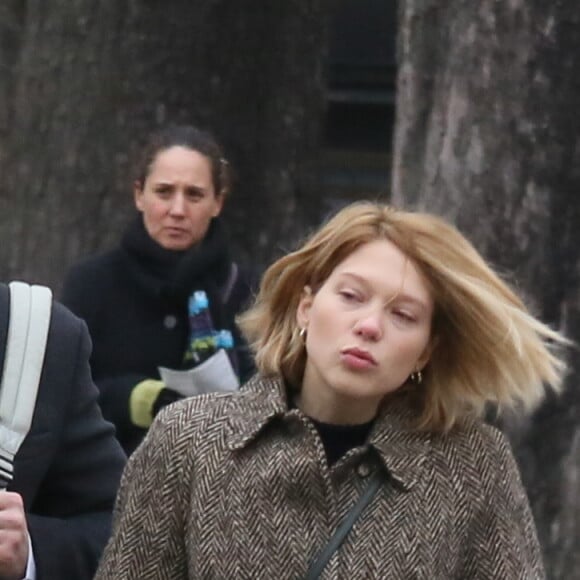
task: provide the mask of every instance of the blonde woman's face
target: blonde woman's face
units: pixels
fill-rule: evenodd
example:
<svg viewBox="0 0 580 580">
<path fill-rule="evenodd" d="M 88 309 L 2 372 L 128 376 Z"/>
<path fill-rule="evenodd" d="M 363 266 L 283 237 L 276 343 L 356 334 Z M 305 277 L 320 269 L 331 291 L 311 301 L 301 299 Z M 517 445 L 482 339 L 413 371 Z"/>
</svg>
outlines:
<svg viewBox="0 0 580 580">
<path fill-rule="evenodd" d="M 210 160 L 199 152 L 183 147 L 175 146 L 158 153 L 151 165 L 143 187 L 136 185 L 134 193 L 136 208 L 143 213 L 145 227 L 150 236 L 164 248 L 172 250 L 185 250 L 200 242 L 207 232 L 211 219 L 220 214 L 224 196 L 216 195 L 213 184 Z"/>
<path fill-rule="evenodd" d="M 391 242 L 378 239 L 359 248 L 336 267 L 328 279 L 315 294 L 306 289 L 300 303 L 297 315 L 299 326 L 307 328 L 306 341 L 307 358 L 302 389 L 322 398 L 327 406 L 334 401 L 348 402 L 349 398 L 359 406 L 361 401 L 367 401 L 371 407 L 377 407 L 384 396 L 395 391 L 405 383 L 411 373 L 422 368 L 428 360 L 433 307 L 433 299 L 425 281 L 415 265 Z"/>
</svg>

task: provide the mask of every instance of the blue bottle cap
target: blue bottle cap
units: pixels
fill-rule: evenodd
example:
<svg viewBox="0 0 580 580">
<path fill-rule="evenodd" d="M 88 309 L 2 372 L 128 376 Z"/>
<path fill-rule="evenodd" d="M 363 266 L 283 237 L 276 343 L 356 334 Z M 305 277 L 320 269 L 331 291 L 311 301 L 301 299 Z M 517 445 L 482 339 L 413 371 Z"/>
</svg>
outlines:
<svg viewBox="0 0 580 580">
<path fill-rule="evenodd" d="M 194 292 L 189 298 L 188 304 L 188 308 L 189 314 L 196 314 L 209 307 L 209 302 L 205 291 L 200 290 Z"/>
<path fill-rule="evenodd" d="M 233 337 L 231 331 L 225 329 L 219 331 L 217 337 L 218 347 L 226 349 L 226 350 L 234 348 L 234 342 Z"/>
</svg>

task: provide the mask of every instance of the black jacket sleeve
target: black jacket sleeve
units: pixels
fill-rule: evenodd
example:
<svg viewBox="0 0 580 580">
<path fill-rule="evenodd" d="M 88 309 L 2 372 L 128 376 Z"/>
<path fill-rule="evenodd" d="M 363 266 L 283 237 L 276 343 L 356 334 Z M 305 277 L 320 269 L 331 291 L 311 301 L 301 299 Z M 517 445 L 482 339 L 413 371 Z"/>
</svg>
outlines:
<svg viewBox="0 0 580 580">
<path fill-rule="evenodd" d="M 150 377 L 135 373 L 129 373 L 113 377 L 102 378 L 96 383 L 100 393 L 99 402 L 106 420 L 111 422 L 115 425 L 117 438 L 126 452 L 130 455 L 141 441 L 147 430 L 136 426 L 132 422 L 130 416 L 130 407 L 129 403 L 132 390 L 139 383 L 144 380 L 159 377 Z"/>
<path fill-rule="evenodd" d="M 141 381 L 150 378 L 157 378 L 138 373 L 125 373 L 112 376 L 104 376 L 98 367 L 93 366 L 93 371 L 95 375 L 95 382 L 99 392 L 99 402 L 104 418 L 115 426 L 117 438 L 127 452 L 131 453 L 144 436 L 145 430 L 132 424 L 129 413 L 129 401 L 132 390 Z M 63 304 L 77 316 L 85 321 L 91 333 L 98 327 L 101 316 L 99 309 L 103 304 L 99 294 L 103 280 L 109 280 L 111 275 L 110 264 L 107 268 L 95 267 L 91 262 L 77 264 L 71 268 L 64 281 L 61 298 Z M 95 364 L 94 360 L 90 363 Z"/>
</svg>

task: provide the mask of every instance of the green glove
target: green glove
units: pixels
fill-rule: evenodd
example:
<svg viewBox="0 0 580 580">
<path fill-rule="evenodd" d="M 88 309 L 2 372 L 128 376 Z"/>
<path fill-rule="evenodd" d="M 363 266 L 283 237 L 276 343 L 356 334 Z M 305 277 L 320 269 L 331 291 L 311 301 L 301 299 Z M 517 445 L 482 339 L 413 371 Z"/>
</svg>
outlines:
<svg viewBox="0 0 580 580">
<path fill-rule="evenodd" d="M 138 427 L 149 428 L 153 421 L 154 416 L 153 407 L 161 392 L 165 387 L 164 383 L 160 380 L 146 379 L 137 384 L 131 392 L 129 403 L 129 410 L 131 422 Z"/>
</svg>

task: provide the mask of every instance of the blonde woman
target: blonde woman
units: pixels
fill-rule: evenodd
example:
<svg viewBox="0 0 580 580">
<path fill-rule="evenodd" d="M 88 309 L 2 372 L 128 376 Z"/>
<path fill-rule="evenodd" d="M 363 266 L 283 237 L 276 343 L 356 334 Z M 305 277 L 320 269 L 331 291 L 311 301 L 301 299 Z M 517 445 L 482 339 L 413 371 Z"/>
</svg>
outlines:
<svg viewBox="0 0 580 580">
<path fill-rule="evenodd" d="M 480 421 L 487 404 L 528 409 L 540 401 L 546 388 L 559 389 L 565 366 L 551 349 L 566 340 L 529 314 L 520 300 L 456 229 L 433 216 L 396 210 L 384 205 L 361 203 L 342 210 L 296 251 L 275 262 L 265 273 L 255 305 L 240 321 L 255 350 L 259 374 L 239 393 L 196 397 L 162 413 L 126 470 L 120 492 L 113 535 L 96 578 L 100 579 L 275 578 L 351 578 L 455 580 L 490 578 L 531 580 L 545 577 L 529 505 L 509 446 L 500 432 Z"/>
</svg>

